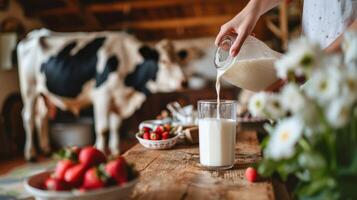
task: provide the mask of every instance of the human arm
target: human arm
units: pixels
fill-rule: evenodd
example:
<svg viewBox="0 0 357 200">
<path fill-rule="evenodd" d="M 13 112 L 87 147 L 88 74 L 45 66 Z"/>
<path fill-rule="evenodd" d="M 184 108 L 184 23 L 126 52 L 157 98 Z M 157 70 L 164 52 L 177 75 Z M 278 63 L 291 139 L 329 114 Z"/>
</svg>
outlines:
<svg viewBox="0 0 357 200">
<path fill-rule="evenodd" d="M 343 39 L 343 34 L 342 34 L 336 38 L 328 47 L 323 50 L 328 53 L 332 53 L 341 51 L 341 43 Z M 356 21 L 355 19 L 347 29 L 346 31 L 350 30 L 353 31 L 357 31 L 357 18 Z"/>
<path fill-rule="evenodd" d="M 279 4 L 280 0 L 250 0 L 248 4 L 245 7 L 245 8 L 229 21 L 223 25 L 221 27 L 220 31 L 216 38 L 215 43 L 217 47 L 225 35 L 229 35 L 233 34 L 237 36 L 230 50 L 230 54 L 234 57 L 237 55 L 242 45 L 245 40 L 252 32 L 257 22 L 261 15 L 262 15 Z"/>
</svg>

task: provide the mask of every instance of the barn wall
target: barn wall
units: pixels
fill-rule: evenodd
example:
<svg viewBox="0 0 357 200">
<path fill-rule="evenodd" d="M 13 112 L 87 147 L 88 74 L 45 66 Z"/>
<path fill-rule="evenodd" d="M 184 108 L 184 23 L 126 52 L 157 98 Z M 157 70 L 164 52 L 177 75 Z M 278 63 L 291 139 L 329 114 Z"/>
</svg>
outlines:
<svg viewBox="0 0 357 200">
<path fill-rule="evenodd" d="M 19 91 L 19 81 L 18 77 L 17 68 L 9 70 L 2 70 L 2 66 L 0 66 L 0 112 L 2 112 L 3 106 L 3 105 L 5 101 L 9 95 L 20 92 Z M 24 27 L 26 32 L 27 32 L 34 29 L 42 27 L 44 25 L 38 20 L 34 19 L 30 19 L 25 16 L 21 6 L 14 0 L 10 0 L 9 3 L 8 8 L 5 10 L 0 10 L 0 25 L 6 18 L 13 17 L 17 19 L 22 23 Z"/>
<path fill-rule="evenodd" d="M 30 30 L 38 28 L 43 27 L 43 24 L 38 20 L 32 18 L 30 19 L 25 16 L 24 16 L 22 7 L 14 0 L 10 0 L 9 3 L 7 10 L 3 11 L 4 10 L 0 10 L 0 24 L 5 18 L 10 17 L 14 17 L 18 19 L 22 22 L 25 27 L 26 31 L 30 31 Z"/>
</svg>

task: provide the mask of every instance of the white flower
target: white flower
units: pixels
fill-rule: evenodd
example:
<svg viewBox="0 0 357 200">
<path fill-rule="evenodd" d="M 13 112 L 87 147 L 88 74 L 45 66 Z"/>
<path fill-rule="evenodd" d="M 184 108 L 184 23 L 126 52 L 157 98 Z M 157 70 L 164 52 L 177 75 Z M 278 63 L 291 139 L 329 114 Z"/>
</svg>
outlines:
<svg viewBox="0 0 357 200">
<path fill-rule="evenodd" d="M 292 55 L 288 56 L 283 55 L 280 59 L 275 62 L 275 68 L 277 72 L 277 76 L 282 79 L 287 79 L 290 74 L 295 74 L 295 71 L 298 66 L 297 64 L 296 66 L 296 60 L 291 57 L 293 57 Z"/>
<path fill-rule="evenodd" d="M 295 117 L 292 117 L 285 119 L 279 123 L 278 124 L 276 128 L 272 134 L 265 152 L 266 156 L 275 160 L 283 159 L 285 158 L 289 158 L 294 155 L 295 151 L 295 145 L 302 135 L 303 125 L 302 121 L 299 118 Z"/>
<path fill-rule="evenodd" d="M 339 69 L 341 68 L 343 63 L 342 60 L 342 56 L 339 54 L 324 54 L 326 55 L 322 55 L 319 60 L 317 70 L 323 70 L 327 67 L 335 67 Z"/>
<path fill-rule="evenodd" d="M 296 113 L 300 111 L 304 108 L 305 103 L 305 99 L 298 86 L 295 84 L 290 83 L 283 88 L 281 95 L 281 100 L 283 108 L 290 111 L 293 113 Z"/>
<path fill-rule="evenodd" d="M 286 111 L 283 107 L 280 101 L 280 96 L 275 94 L 270 94 L 268 95 L 267 95 L 265 107 L 264 111 L 267 116 L 272 119 L 278 119 L 286 115 Z"/>
<path fill-rule="evenodd" d="M 259 93 L 254 94 L 249 101 L 248 108 L 249 111 L 253 116 L 258 117 L 266 117 L 264 113 L 264 109 L 266 102 L 267 94 L 263 92 L 259 92 Z"/>
<path fill-rule="evenodd" d="M 298 116 L 303 120 L 305 125 L 310 127 L 311 128 L 316 128 L 318 123 L 319 123 L 318 111 L 316 106 L 313 101 L 312 101 L 308 99 L 305 102 L 304 107 L 298 112 L 296 116 Z"/>
<path fill-rule="evenodd" d="M 277 71 L 277 77 L 284 79 L 288 78 L 292 75 L 296 75 L 299 76 L 304 75 L 310 72 L 313 67 L 318 66 L 319 58 L 321 55 L 321 49 L 318 44 L 307 40 L 306 38 L 301 38 L 292 41 L 289 45 L 288 52 L 284 55 L 275 63 L 275 67 Z"/>
<path fill-rule="evenodd" d="M 333 127 L 338 128 L 343 126 L 349 121 L 351 106 L 350 102 L 345 98 L 339 98 L 331 102 L 331 103 L 326 111 L 326 117 L 328 121 Z"/>
<path fill-rule="evenodd" d="M 342 43 L 342 48 L 345 54 L 345 62 L 346 64 L 351 63 L 357 63 L 357 32 L 353 31 L 348 31 L 344 33 L 344 39 Z"/>
<path fill-rule="evenodd" d="M 338 67 L 330 66 L 332 67 L 325 67 L 325 69 L 316 70 L 312 75 L 310 80 L 307 81 L 303 87 L 303 88 L 306 92 L 307 96 L 317 100 L 320 104 L 325 105 L 329 102 L 333 100 L 338 96 L 340 87 L 341 75 L 341 73 Z"/>
<path fill-rule="evenodd" d="M 345 98 L 351 103 L 355 102 L 357 99 L 357 68 L 346 68 L 343 74 L 342 81 L 342 96 Z"/>
</svg>

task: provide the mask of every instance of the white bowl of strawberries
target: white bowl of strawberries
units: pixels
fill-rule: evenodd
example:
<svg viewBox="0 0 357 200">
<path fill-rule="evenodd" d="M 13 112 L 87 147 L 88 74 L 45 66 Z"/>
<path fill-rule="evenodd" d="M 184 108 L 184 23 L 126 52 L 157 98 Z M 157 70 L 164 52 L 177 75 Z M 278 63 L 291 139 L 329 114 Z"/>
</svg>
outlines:
<svg viewBox="0 0 357 200">
<path fill-rule="evenodd" d="M 30 177 L 24 183 L 25 189 L 38 200 L 56 200 L 60 199 L 67 200 L 83 200 L 96 200 L 100 199 L 104 200 L 125 199 L 129 198 L 138 180 L 138 173 L 134 170 L 132 166 L 127 163 L 123 157 L 119 157 L 115 159 L 108 161 L 104 154 L 100 151 L 93 147 L 86 147 L 82 149 L 75 148 L 73 149 L 66 149 L 63 158 L 58 162 L 54 171 L 46 171 Z"/>
<path fill-rule="evenodd" d="M 172 127 L 169 123 L 164 125 L 156 125 L 155 127 L 151 127 L 145 126 L 139 129 L 141 130 L 136 134 L 136 138 L 139 140 L 140 144 L 147 148 L 152 149 L 169 149 L 173 147 L 177 142 L 179 135 L 176 127 Z"/>
</svg>

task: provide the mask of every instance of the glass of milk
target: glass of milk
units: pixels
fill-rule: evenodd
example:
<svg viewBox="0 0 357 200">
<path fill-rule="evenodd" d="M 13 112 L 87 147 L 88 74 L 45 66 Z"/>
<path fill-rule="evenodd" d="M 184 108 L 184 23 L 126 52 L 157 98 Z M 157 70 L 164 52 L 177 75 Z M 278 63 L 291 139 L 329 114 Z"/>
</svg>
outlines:
<svg viewBox="0 0 357 200">
<path fill-rule="evenodd" d="M 234 164 L 235 158 L 236 130 L 236 124 L 237 102 L 232 100 L 220 100 L 218 104 L 216 100 L 198 100 L 199 134 L 199 145 L 200 163 L 204 168 L 212 170 L 222 170 L 232 168 Z"/>
</svg>

